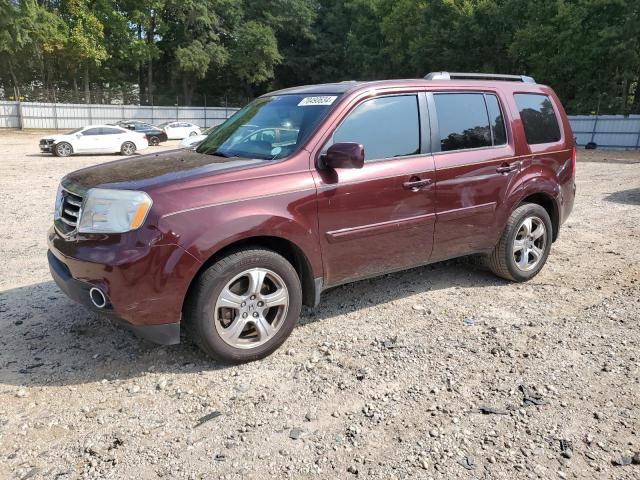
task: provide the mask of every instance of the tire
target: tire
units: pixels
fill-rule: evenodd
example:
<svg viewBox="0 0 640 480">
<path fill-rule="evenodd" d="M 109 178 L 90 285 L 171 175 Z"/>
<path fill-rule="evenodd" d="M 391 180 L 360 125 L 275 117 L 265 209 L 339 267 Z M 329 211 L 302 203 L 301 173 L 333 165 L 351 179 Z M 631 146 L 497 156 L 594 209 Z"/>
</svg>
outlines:
<svg viewBox="0 0 640 480">
<path fill-rule="evenodd" d="M 553 227 L 547 211 L 541 205 L 527 203 L 518 207 L 511 213 L 501 238 L 491 254 L 485 257 L 485 264 L 494 274 L 505 279 L 517 282 L 523 282 L 532 278 L 540 272 L 546 262 L 550 251 L 553 235 Z M 527 228 L 525 220 L 530 220 L 529 234 L 525 235 Z M 543 228 L 541 237 L 533 238 L 540 233 L 541 224 Z"/>
<path fill-rule="evenodd" d="M 67 157 L 73 154 L 73 147 L 67 142 L 60 142 L 54 146 L 54 154 L 59 157 Z"/>
<path fill-rule="evenodd" d="M 148 143 L 151 146 L 155 146 L 159 145 L 160 142 L 158 137 L 157 136 L 153 136 L 149 138 Z"/>
<path fill-rule="evenodd" d="M 232 252 L 203 271 L 194 282 L 185 306 L 184 316 L 187 331 L 196 344 L 207 354 L 220 361 L 231 363 L 251 362 L 266 357 L 277 349 L 287 339 L 298 320 L 302 305 L 302 294 L 300 280 L 294 268 L 285 258 L 271 250 L 255 247 Z M 263 272 L 267 271 L 262 282 L 254 280 L 253 284 L 261 285 L 258 295 L 251 297 L 252 287 L 251 279 Z M 277 305 L 272 307 L 264 306 L 270 301 Z M 288 305 L 279 304 L 286 297 Z M 270 328 L 265 328 L 264 319 Z M 235 306 L 226 308 L 227 304 Z M 227 303 L 229 297 L 232 303 Z"/>
<path fill-rule="evenodd" d="M 127 141 L 122 144 L 120 151 L 121 154 L 127 156 L 133 155 L 136 151 L 136 146 L 133 142 Z"/>
<path fill-rule="evenodd" d="M 189 136 L 192 137 L 197 135 L 199 134 L 195 131 L 191 131 L 193 132 L 190 132 Z"/>
</svg>

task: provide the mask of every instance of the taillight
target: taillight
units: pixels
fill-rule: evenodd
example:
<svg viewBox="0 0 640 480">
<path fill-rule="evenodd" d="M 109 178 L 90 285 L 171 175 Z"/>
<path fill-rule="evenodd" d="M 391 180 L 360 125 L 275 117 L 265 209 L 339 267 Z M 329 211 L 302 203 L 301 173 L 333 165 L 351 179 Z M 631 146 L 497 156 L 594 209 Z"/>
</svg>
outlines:
<svg viewBox="0 0 640 480">
<path fill-rule="evenodd" d="M 572 173 L 575 178 L 576 171 L 577 151 L 577 149 L 575 145 L 574 145 L 572 149 Z"/>
</svg>

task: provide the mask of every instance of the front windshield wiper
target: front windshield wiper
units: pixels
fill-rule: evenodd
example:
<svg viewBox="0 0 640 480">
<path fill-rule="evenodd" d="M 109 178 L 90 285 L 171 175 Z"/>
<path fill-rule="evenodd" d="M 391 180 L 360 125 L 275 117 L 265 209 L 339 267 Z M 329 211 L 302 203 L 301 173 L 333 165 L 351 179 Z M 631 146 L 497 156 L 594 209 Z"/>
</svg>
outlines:
<svg viewBox="0 0 640 480">
<path fill-rule="evenodd" d="M 212 152 L 208 152 L 206 153 L 210 155 L 219 156 L 224 158 L 228 158 L 232 157 L 232 156 L 219 150 L 216 150 Z"/>
</svg>

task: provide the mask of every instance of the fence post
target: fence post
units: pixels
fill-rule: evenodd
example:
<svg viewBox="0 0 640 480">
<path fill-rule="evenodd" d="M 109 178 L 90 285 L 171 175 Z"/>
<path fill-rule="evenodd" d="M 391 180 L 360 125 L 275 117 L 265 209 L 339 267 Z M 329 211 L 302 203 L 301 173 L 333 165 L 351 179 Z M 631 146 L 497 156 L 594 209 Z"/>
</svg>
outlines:
<svg viewBox="0 0 640 480">
<path fill-rule="evenodd" d="M 24 127 L 23 124 L 22 105 L 20 100 L 18 100 L 17 105 L 18 126 L 18 127 L 21 131 Z"/>
<path fill-rule="evenodd" d="M 155 124 L 154 113 L 154 108 L 153 95 L 150 95 L 151 105 L 151 123 L 154 124 Z"/>
<path fill-rule="evenodd" d="M 176 100 L 176 120 L 180 119 L 179 118 L 179 98 L 177 95 Z"/>
<path fill-rule="evenodd" d="M 207 121 L 207 108 L 206 95 L 204 95 L 204 127 L 205 129 L 208 128 Z"/>
<path fill-rule="evenodd" d="M 597 133 L 596 130 L 597 130 L 598 118 L 599 118 L 597 114 L 596 114 L 594 122 L 592 131 L 591 136 L 590 142 L 594 142 L 595 134 Z"/>
<path fill-rule="evenodd" d="M 638 133 L 636 141 L 635 149 L 638 150 L 640 147 L 640 126 L 638 129 Z"/>
</svg>

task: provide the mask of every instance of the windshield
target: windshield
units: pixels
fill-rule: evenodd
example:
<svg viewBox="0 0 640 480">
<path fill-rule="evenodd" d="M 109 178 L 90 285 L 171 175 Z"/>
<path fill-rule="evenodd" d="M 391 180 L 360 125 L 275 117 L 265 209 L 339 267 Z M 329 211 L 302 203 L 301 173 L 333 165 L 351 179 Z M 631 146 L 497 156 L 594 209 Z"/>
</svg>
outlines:
<svg viewBox="0 0 640 480">
<path fill-rule="evenodd" d="M 172 122 L 165 122 L 160 124 L 157 126 L 163 128 L 167 126 L 171 123 L 174 123 Z"/>
<path fill-rule="evenodd" d="M 231 157 L 241 157 L 259 159 L 282 159 L 294 153 L 308 138 L 338 99 L 338 95 L 280 95 L 260 98 L 241 109 L 207 136 L 196 150 L 201 153 Z"/>
<path fill-rule="evenodd" d="M 82 128 L 79 128 L 66 132 L 65 135 L 70 135 L 75 134 L 83 130 L 84 128 L 85 127 L 80 127 Z"/>
</svg>

